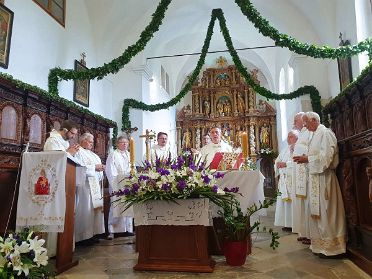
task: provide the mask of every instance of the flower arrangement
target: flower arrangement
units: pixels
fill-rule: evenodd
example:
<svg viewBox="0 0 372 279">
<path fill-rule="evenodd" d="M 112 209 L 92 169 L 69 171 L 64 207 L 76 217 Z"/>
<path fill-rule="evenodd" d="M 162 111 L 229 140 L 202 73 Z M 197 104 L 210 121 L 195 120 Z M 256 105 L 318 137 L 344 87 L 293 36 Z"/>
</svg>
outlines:
<svg viewBox="0 0 372 279">
<path fill-rule="evenodd" d="M 43 247 L 45 240 L 37 238 L 39 237 L 34 235 L 34 233 L 28 229 L 25 229 L 19 233 L 10 234 L 6 237 L 0 237 L 0 278 L 47 278 L 53 273 L 48 265 L 47 249 Z"/>
<path fill-rule="evenodd" d="M 268 147 L 267 148 L 263 147 L 260 150 L 260 154 L 266 156 L 273 157 L 271 158 L 276 158 L 278 156 L 277 152 L 275 152 L 272 148 Z"/>
<path fill-rule="evenodd" d="M 145 160 L 143 171 L 136 173 L 121 181 L 121 189 L 112 194 L 118 198 L 115 202 L 120 202 L 125 204 L 124 210 L 128 209 L 132 204 L 141 203 L 151 200 L 163 200 L 175 202 L 177 199 L 198 198 L 207 198 L 218 206 L 222 207 L 233 202 L 233 194 L 220 189 L 216 183 L 217 179 L 222 178 L 223 174 L 219 172 L 213 172 L 205 166 L 205 163 L 195 159 L 190 151 L 186 151 L 174 160 L 167 159 L 161 161 L 158 157 L 153 164 Z"/>
</svg>

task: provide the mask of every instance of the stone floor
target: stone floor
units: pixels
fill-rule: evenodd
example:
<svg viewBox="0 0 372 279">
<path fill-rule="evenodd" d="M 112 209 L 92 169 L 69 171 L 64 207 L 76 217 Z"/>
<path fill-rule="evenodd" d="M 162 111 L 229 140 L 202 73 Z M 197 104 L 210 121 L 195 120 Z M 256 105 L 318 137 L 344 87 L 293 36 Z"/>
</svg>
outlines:
<svg viewBox="0 0 372 279">
<path fill-rule="evenodd" d="M 296 241 L 297 235 L 293 234 L 289 234 L 281 232 L 280 246 L 277 250 L 273 251 L 269 246 L 269 241 L 267 236 L 253 236 L 253 245 L 252 254 L 248 256 L 245 265 L 241 267 L 232 267 L 227 265 L 223 256 L 212 256 L 216 262 L 214 272 L 209 274 L 164 272 L 138 272 L 133 270 L 133 266 L 136 264 L 138 255 L 134 250 L 134 245 L 135 237 L 131 237 L 117 238 L 113 240 L 102 240 L 99 244 L 89 247 L 77 247 L 75 255 L 79 260 L 79 265 L 57 276 L 57 278 L 63 279 L 74 278 L 78 279 L 91 278 L 133 278 L 137 279 L 174 278 L 180 278 L 184 279 L 191 278 L 245 278 L 280 279 L 299 278 L 308 279 L 313 278 L 342 279 L 371 278 L 348 259 L 322 259 L 312 254 L 308 247 Z M 261 217 L 264 224 L 273 224 L 273 211 L 270 210 L 267 217 Z M 276 230 L 281 231 L 281 227 Z"/>
</svg>

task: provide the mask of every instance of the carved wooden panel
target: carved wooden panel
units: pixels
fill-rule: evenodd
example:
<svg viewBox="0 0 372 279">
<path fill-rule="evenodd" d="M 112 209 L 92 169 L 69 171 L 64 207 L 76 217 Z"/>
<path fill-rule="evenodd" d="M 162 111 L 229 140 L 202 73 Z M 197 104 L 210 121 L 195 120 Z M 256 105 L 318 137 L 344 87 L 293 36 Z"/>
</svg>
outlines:
<svg viewBox="0 0 372 279">
<path fill-rule="evenodd" d="M 372 94 L 371 94 L 366 98 L 365 103 L 365 107 L 367 108 L 366 113 L 366 118 L 368 129 L 372 129 L 372 98 Z"/>
<path fill-rule="evenodd" d="M 107 137 L 105 137 L 105 134 L 99 131 L 97 131 L 95 135 L 95 145 L 94 150 L 97 155 L 102 159 L 105 158 L 106 148 L 108 142 L 106 141 Z"/>
<path fill-rule="evenodd" d="M 22 106 L 18 104 L 6 101 L 0 99 L 0 120 L 1 126 L 0 138 L 1 142 L 6 143 L 21 144 L 22 122 Z"/>
<path fill-rule="evenodd" d="M 43 112 L 31 108 L 27 108 L 26 111 L 25 119 L 24 136 L 24 140 L 26 143 L 29 142 L 31 146 L 37 148 L 41 150 L 44 144 L 46 137 L 46 114 Z"/>
<path fill-rule="evenodd" d="M 356 199 L 355 195 L 356 195 L 355 183 L 354 182 L 352 166 L 350 158 L 344 162 L 340 164 L 339 171 L 342 172 L 338 175 L 344 179 L 340 179 L 340 185 L 344 199 L 344 203 L 346 214 L 347 219 L 349 223 L 356 225 L 358 222 L 358 216 Z"/>
</svg>

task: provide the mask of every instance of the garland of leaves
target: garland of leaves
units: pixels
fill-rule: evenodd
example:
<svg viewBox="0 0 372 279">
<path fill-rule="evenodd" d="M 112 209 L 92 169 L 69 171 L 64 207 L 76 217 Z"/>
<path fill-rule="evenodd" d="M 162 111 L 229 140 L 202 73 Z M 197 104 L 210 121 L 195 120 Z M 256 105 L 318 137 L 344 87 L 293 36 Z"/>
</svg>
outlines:
<svg viewBox="0 0 372 279">
<path fill-rule="evenodd" d="M 178 103 L 187 93 L 191 88 L 192 85 L 197 78 L 203 65 L 204 65 L 205 59 L 213 33 L 213 29 L 216 18 L 219 20 L 221 29 L 227 46 L 235 64 L 238 70 L 244 77 L 247 83 L 259 94 L 269 99 L 281 100 L 286 99 L 291 99 L 299 97 L 303 95 L 310 94 L 312 106 L 314 111 L 321 115 L 322 109 L 320 100 L 321 98 L 318 90 L 313 86 L 304 86 L 291 93 L 285 94 L 276 94 L 265 88 L 255 83 L 243 65 L 232 43 L 223 13 L 222 9 L 214 9 L 212 12 L 211 20 L 209 24 L 201 55 L 199 59 L 196 67 L 187 83 L 177 96 L 173 98 L 168 102 L 151 105 L 148 105 L 140 101 L 133 99 L 125 99 L 122 111 L 122 131 L 131 129 L 131 122 L 129 118 L 129 109 L 132 108 L 148 111 L 156 111 L 168 108 Z"/>
<path fill-rule="evenodd" d="M 13 78 L 13 76 L 9 74 L 3 73 L 0 72 L 0 77 L 11 82 L 17 88 L 21 89 L 25 91 L 30 91 L 52 102 L 57 102 L 62 104 L 69 108 L 72 108 L 86 115 L 92 116 L 94 118 L 103 121 L 107 123 L 113 127 L 113 137 L 117 138 L 116 137 L 118 133 L 118 127 L 116 122 L 109 119 L 105 118 L 100 115 L 94 113 L 87 109 L 77 105 L 75 103 L 57 95 L 52 94 L 47 91 L 40 88 L 36 86 L 28 84 L 17 79 Z"/>
<path fill-rule="evenodd" d="M 243 14 L 251 21 L 261 34 L 274 40 L 276 45 L 281 47 L 285 47 L 294 52 L 315 58 L 328 58 L 332 59 L 341 58 L 345 58 L 353 56 L 365 51 L 368 52 L 370 60 L 372 60 L 372 37 L 353 45 L 342 46 L 335 48 L 325 45 L 320 47 L 313 44 L 303 43 L 288 35 L 280 33 L 277 29 L 270 25 L 270 24 L 266 19 L 262 17 L 249 0 L 235 0 L 236 3 L 240 8 Z"/>
<path fill-rule="evenodd" d="M 49 92 L 52 94 L 58 95 L 58 81 L 63 80 L 76 80 L 93 79 L 97 78 L 99 80 L 107 75 L 116 73 L 126 65 L 136 55 L 145 48 L 148 42 L 158 30 L 161 24 L 171 0 L 161 0 L 154 13 L 151 21 L 142 32 L 137 42 L 126 49 L 122 55 L 114 59 L 110 62 L 99 67 L 81 71 L 77 71 L 70 69 L 64 70 L 60 68 L 55 68 L 51 69 L 48 78 L 48 82 Z"/>
</svg>

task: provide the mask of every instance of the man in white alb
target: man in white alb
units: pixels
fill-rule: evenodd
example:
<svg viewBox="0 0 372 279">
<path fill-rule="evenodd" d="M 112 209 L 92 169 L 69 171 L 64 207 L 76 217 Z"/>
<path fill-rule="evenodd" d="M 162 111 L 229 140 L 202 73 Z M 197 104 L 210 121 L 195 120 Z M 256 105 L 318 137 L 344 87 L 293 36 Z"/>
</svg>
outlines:
<svg viewBox="0 0 372 279">
<path fill-rule="evenodd" d="M 297 240 L 302 242 L 304 244 L 310 244 L 309 233 L 309 229 L 308 222 L 309 218 L 307 210 L 308 198 L 308 174 L 307 176 L 308 169 L 307 164 L 300 164 L 294 163 L 293 168 L 293 180 L 294 192 L 292 204 L 292 232 L 299 234 Z M 300 112 L 295 115 L 294 120 L 294 129 L 299 131 L 298 139 L 294 147 L 293 156 L 307 155 L 308 151 L 308 145 L 311 138 L 312 134 L 303 124 L 303 117 L 307 118 L 306 117 L 304 112 Z"/>
<path fill-rule="evenodd" d="M 89 133 L 84 133 L 80 138 L 80 145 L 81 147 L 74 157 L 81 163 L 81 165 L 86 167 L 86 175 L 85 184 L 81 185 L 77 185 L 76 191 L 77 195 L 75 214 L 75 242 L 87 240 L 84 244 L 93 244 L 98 241 L 92 237 L 95 235 L 105 233 L 102 195 L 101 183 L 103 179 L 103 171 L 105 167 L 102 163 L 98 155 L 91 151 L 94 144 L 94 136 Z"/>
<path fill-rule="evenodd" d="M 150 152 L 150 159 L 151 163 L 154 163 L 156 161 L 156 157 L 157 158 L 161 160 L 166 160 L 170 157 L 172 157 L 170 149 L 167 145 L 168 140 L 168 136 L 167 133 L 163 132 L 159 132 L 157 135 L 157 144 L 152 146 Z"/>
<path fill-rule="evenodd" d="M 213 127 L 210 131 L 211 142 L 201 148 L 200 152 L 203 161 L 205 159 L 206 166 L 209 166 L 213 160 L 214 157 L 217 152 L 233 152 L 233 148 L 227 143 L 221 139 L 221 129 L 218 127 Z"/>
<path fill-rule="evenodd" d="M 293 163 L 292 159 L 293 149 L 298 137 L 298 131 L 293 130 L 288 133 L 287 140 L 288 146 L 281 151 L 275 162 L 274 168 L 276 176 L 279 176 L 278 187 L 278 191 L 282 194 L 277 197 L 274 226 L 282 226 L 284 231 L 292 231 L 292 201 L 293 197 L 292 180 L 292 167 Z"/>
<path fill-rule="evenodd" d="M 74 156 L 81 146 L 77 144 L 70 146 L 69 140 L 75 138 L 78 132 L 77 125 L 70 120 L 64 120 L 61 125 L 60 130 L 52 130 L 50 133 L 50 137 L 46 139 L 43 150 L 46 151 L 54 151 L 52 150 L 58 151 L 58 150 L 66 152 L 72 156 Z M 47 234 L 46 239 L 46 245 L 48 252 L 49 257 L 55 256 L 57 251 L 57 233 L 52 232 Z"/>
<path fill-rule="evenodd" d="M 107 159 L 106 164 L 106 173 L 109 183 L 109 190 L 110 194 L 119 190 L 120 188 L 119 184 L 121 180 L 130 175 L 130 153 L 128 152 L 129 142 L 128 138 L 125 136 L 119 136 L 116 141 L 116 145 L 117 149 L 110 153 Z M 113 197 L 111 199 L 111 204 L 109 213 L 108 228 L 109 232 L 108 239 L 114 239 L 114 233 L 126 232 L 131 235 L 133 234 L 133 215 L 132 208 L 129 209 L 122 213 L 122 208 L 120 204 L 113 202 L 117 198 Z"/>
<path fill-rule="evenodd" d="M 308 173 L 309 181 L 309 210 L 310 218 L 309 222 L 311 243 L 310 248 L 312 252 L 318 254 L 322 257 L 330 257 L 342 254 L 346 252 L 346 221 L 342 196 L 336 175 L 335 170 L 339 162 L 337 140 L 333 132 L 320 123 L 320 119 L 318 114 L 313 112 L 306 113 L 307 118 L 304 123 L 308 130 L 313 132 L 313 136 L 309 143 L 308 154 L 303 156 L 294 156 L 293 160 L 300 164 L 307 163 L 309 171 Z"/>
</svg>

